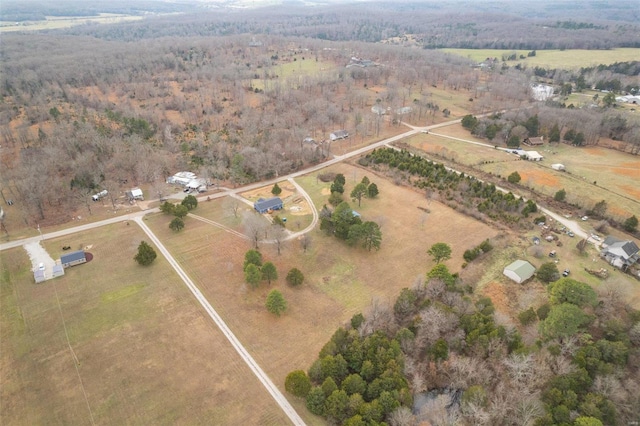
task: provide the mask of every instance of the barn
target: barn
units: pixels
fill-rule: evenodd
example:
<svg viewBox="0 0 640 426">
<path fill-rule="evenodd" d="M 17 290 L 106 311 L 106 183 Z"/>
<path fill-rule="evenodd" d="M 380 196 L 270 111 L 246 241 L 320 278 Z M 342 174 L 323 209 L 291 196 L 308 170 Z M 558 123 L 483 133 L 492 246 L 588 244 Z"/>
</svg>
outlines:
<svg viewBox="0 0 640 426">
<path fill-rule="evenodd" d="M 530 278 L 534 275 L 536 269 L 533 265 L 528 262 L 524 260 L 517 260 L 503 269 L 503 274 L 512 280 L 518 283 L 522 283 Z"/>
<path fill-rule="evenodd" d="M 82 250 L 78 250 L 61 256 L 60 261 L 61 265 L 66 268 L 84 263 L 86 263 L 86 253 Z"/>
<path fill-rule="evenodd" d="M 266 213 L 272 210 L 281 210 L 283 207 L 283 201 L 278 197 L 275 197 L 266 199 L 260 198 L 254 204 L 255 210 L 262 214 L 262 213 Z"/>
</svg>

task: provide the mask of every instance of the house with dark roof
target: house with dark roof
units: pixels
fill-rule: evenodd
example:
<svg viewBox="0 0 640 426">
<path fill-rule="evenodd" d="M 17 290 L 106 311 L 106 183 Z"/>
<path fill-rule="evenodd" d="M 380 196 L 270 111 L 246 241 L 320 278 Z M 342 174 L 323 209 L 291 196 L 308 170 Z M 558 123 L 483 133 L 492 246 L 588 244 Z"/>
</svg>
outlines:
<svg viewBox="0 0 640 426">
<path fill-rule="evenodd" d="M 530 138 L 528 137 L 523 140 L 523 144 L 525 144 L 531 146 L 540 146 L 544 144 L 544 138 L 545 137 L 542 136 L 538 137 L 532 137 Z"/>
<path fill-rule="evenodd" d="M 634 241 L 622 241 L 612 242 L 612 240 L 607 239 L 609 244 L 600 253 L 605 260 L 612 265 L 621 269 L 625 270 L 630 266 L 634 264 L 640 260 L 640 249 Z"/>
<path fill-rule="evenodd" d="M 271 197 L 273 198 L 265 199 L 261 198 L 257 200 L 254 204 L 254 209 L 258 212 L 262 214 L 274 210 L 281 210 L 283 207 L 283 201 L 278 197 Z"/>
<path fill-rule="evenodd" d="M 86 256 L 84 250 L 80 250 L 65 254 L 61 256 L 60 261 L 61 265 L 65 268 L 81 264 L 86 263 Z"/>
<path fill-rule="evenodd" d="M 330 134 L 330 140 L 333 141 L 337 140 L 342 139 L 348 138 L 349 134 L 346 130 L 338 130 L 331 133 Z"/>
</svg>

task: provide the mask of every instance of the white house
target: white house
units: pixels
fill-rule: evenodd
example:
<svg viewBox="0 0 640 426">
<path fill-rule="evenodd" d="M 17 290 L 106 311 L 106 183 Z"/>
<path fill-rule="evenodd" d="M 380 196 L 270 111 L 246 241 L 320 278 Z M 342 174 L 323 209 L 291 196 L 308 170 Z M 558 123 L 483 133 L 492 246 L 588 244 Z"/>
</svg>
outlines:
<svg viewBox="0 0 640 426">
<path fill-rule="evenodd" d="M 623 270 L 632 265 L 640 260 L 640 249 L 634 241 L 618 241 L 610 244 L 604 249 L 601 252 L 601 256 L 605 258 L 610 264 Z"/>
<path fill-rule="evenodd" d="M 534 275 L 536 269 L 533 265 L 528 262 L 524 260 L 517 260 L 504 268 L 503 273 L 506 276 L 517 283 L 522 283 L 530 278 Z"/>
<path fill-rule="evenodd" d="M 552 86 L 540 84 L 531 84 L 531 93 L 533 98 L 538 101 L 545 101 L 553 96 L 554 90 Z"/>
<path fill-rule="evenodd" d="M 525 151 L 525 154 L 524 154 L 527 160 L 534 161 L 541 161 L 544 157 L 536 151 Z"/>
</svg>

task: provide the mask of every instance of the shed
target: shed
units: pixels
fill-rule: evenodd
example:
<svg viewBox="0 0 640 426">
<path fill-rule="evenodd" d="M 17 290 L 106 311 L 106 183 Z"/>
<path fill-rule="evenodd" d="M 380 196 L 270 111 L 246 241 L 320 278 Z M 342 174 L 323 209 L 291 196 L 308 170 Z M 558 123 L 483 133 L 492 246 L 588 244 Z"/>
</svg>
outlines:
<svg viewBox="0 0 640 426">
<path fill-rule="evenodd" d="M 139 188 L 132 188 L 131 193 L 133 199 L 138 200 L 144 200 L 143 193 L 141 189 Z"/>
<path fill-rule="evenodd" d="M 53 277 L 63 276 L 65 274 L 63 265 L 56 263 L 53 267 Z"/>
<path fill-rule="evenodd" d="M 44 281 L 45 281 L 45 272 L 44 270 L 36 269 L 34 272 L 34 279 L 36 283 L 40 283 Z"/>
<path fill-rule="evenodd" d="M 536 269 L 533 265 L 528 262 L 524 260 L 517 260 L 503 269 L 503 274 L 512 280 L 518 283 L 522 283 L 530 278 L 534 275 Z"/>
<path fill-rule="evenodd" d="M 332 132 L 330 135 L 330 140 L 333 141 L 346 138 L 350 135 L 349 134 L 346 130 L 339 130 Z"/>
<path fill-rule="evenodd" d="M 564 165 L 559 163 L 556 163 L 551 165 L 551 168 L 558 171 L 564 171 L 566 170 Z"/>
<path fill-rule="evenodd" d="M 265 199 L 261 198 L 257 200 L 254 204 L 254 209 L 260 213 L 266 213 L 272 210 L 281 210 L 283 207 L 283 201 L 278 197 L 271 197 L 273 198 Z"/>
<path fill-rule="evenodd" d="M 63 267 L 66 268 L 84 263 L 86 263 L 86 256 L 84 250 L 80 250 L 62 255 L 60 259 L 60 262 Z"/>
</svg>

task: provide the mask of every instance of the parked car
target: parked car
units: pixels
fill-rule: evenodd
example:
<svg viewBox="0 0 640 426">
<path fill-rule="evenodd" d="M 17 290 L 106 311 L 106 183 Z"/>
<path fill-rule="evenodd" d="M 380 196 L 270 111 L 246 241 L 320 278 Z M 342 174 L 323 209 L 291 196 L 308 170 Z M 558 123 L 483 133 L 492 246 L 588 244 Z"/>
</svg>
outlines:
<svg viewBox="0 0 640 426">
<path fill-rule="evenodd" d="M 572 231 L 568 231 L 567 234 L 569 237 L 574 237 L 575 235 Z"/>
<path fill-rule="evenodd" d="M 587 221 L 589 219 L 588 216 L 584 216 L 580 219 L 583 221 Z"/>
<path fill-rule="evenodd" d="M 556 256 L 556 252 L 557 251 L 553 250 L 549 253 L 549 257 L 554 257 Z"/>
<path fill-rule="evenodd" d="M 570 273 L 570 271 L 568 268 L 564 270 L 562 274 L 563 277 L 567 277 Z"/>
<path fill-rule="evenodd" d="M 597 241 L 601 241 L 601 237 L 597 236 L 599 235 L 592 234 L 591 237 L 592 238 Z"/>
<path fill-rule="evenodd" d="M 44 263 L 40 262 L 42 263 L 39 263 L 38 268 L 40 271 L 44 271 L 45 270 L 45 266 Z"/>
</svg>

